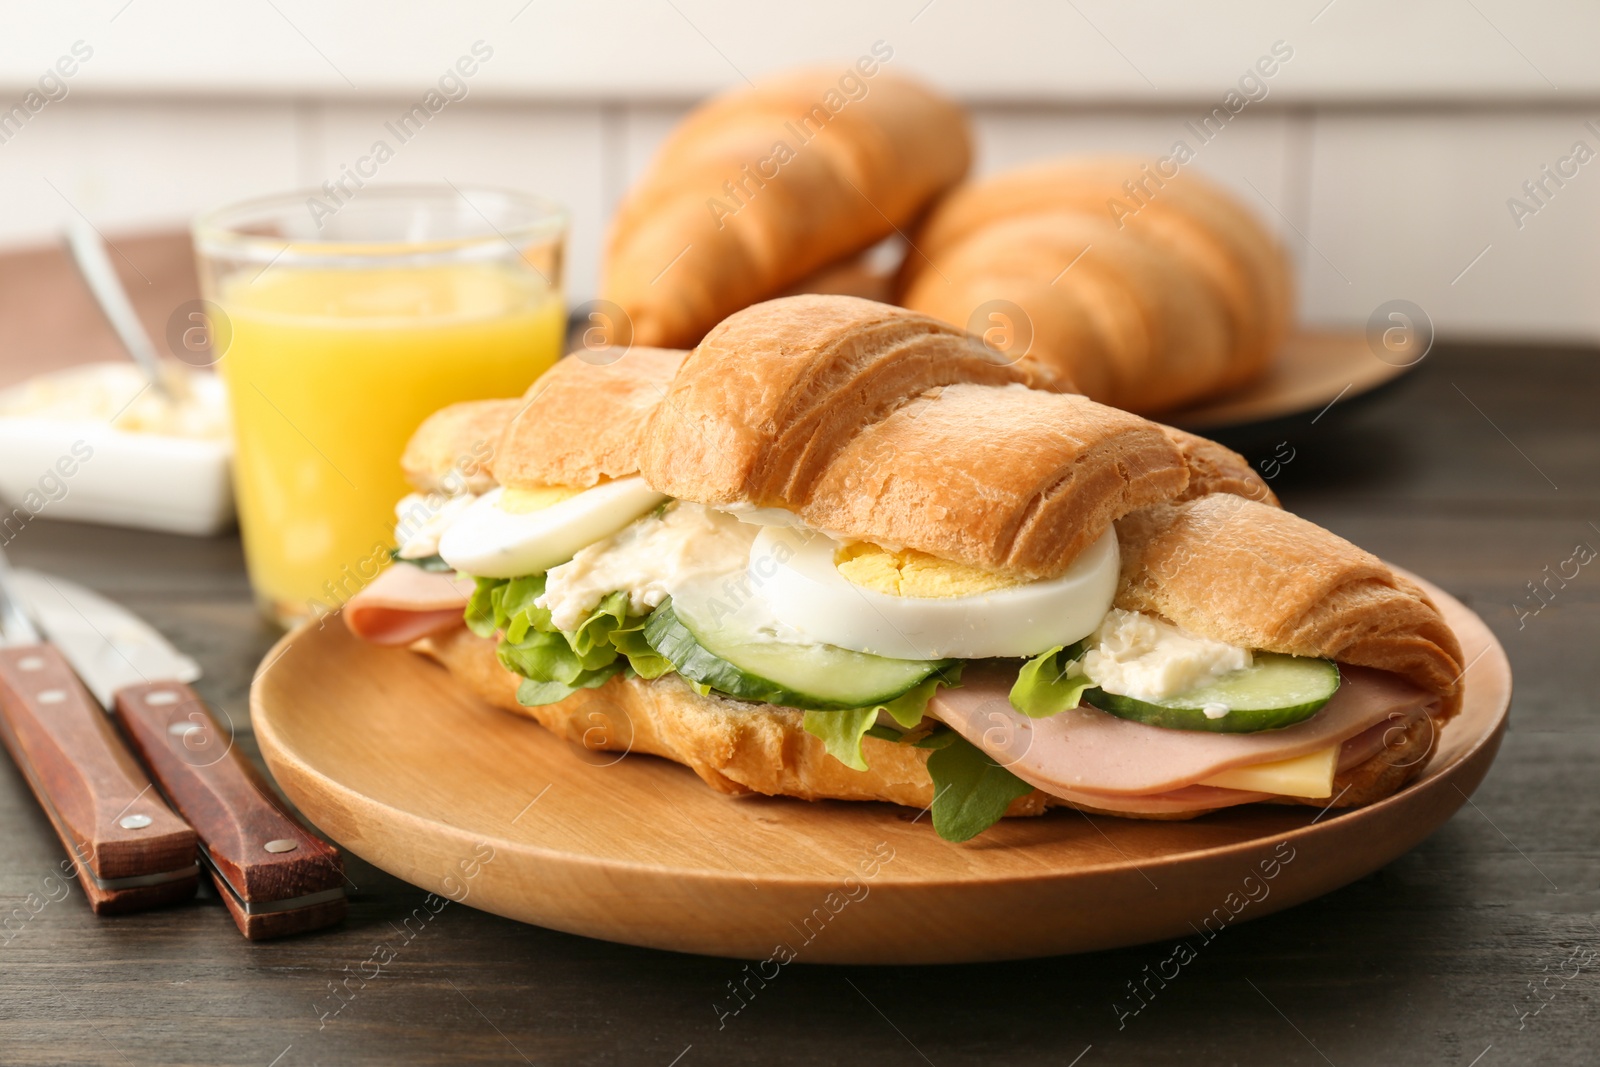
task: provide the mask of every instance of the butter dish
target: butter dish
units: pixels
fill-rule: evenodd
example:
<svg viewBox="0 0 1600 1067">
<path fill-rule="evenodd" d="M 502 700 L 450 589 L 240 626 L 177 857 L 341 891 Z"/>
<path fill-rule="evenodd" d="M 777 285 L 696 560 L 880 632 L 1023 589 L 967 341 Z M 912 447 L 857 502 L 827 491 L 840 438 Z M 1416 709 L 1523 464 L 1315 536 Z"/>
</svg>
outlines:
<svg viewBox="0 0 1600 1067">
<path fill-rule="evenodd" d="M 180 402 L 171 402 L 150 388 L 137 366 L 110 362 L 84 365 L 46 374 L 0 391 L 0 544 L 14 539 L 36 518 L 76 520 L 205 536 L 227 529 L 235 514 L 230 469 L 232 448 L 223 382 L 213 373 L 189 372 Z"/>
</svg>

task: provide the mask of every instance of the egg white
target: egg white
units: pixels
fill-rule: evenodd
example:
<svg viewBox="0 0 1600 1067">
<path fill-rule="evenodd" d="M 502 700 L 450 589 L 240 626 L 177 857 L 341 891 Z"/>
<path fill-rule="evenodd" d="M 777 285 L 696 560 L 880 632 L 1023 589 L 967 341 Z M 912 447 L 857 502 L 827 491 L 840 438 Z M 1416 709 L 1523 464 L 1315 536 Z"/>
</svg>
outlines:
<svg viewBox="0 0 1600 1067">
<path fill-rule="evenodd" d="M 925 598 L 890 595 L 853 584 L 838 571 L 834 557 L 841 544 L 822 534 L 804 528 L 763 527 L 752 546 L 748 574 L 752 588 L 769 604 L 775 617 L 813 641 L 890 658 L 913 659 L 1027 657 L 1079 640 L 1093 633 L 1111 606 L 1118 578 L 1120 557 L 1115 531 L 1110 529 L 1080 554 L 1063 576 L 964 596 Z"/>
<path fill-rule="evenodd" d="M 473 576 L 493 578 L 512 578 L 543 572 L 572 558 L 581 549 L 617 532 L 668 499 L 648 487 L 641 477 L 630 477 L 607 482 L 532 512 L 516 513 L 501 507 L 503 488 L 495 488 L 468 507 L 439 538 L 438 553 L 448 565 Z"/>
</svg>

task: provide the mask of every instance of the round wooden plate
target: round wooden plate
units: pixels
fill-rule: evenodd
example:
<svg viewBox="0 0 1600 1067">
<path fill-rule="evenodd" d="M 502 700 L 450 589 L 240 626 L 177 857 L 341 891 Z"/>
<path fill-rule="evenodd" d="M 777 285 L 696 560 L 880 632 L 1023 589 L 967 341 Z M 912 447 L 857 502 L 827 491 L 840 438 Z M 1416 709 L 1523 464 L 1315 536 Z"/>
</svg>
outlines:
<svg viewBox="0 0 1600 1067">
<path fill-rule="evenodd" d="M 1214 930 L 1311 899 L 1368 874 L 1409 850 L 1450 817 L 1481 781 L 1498 748 L 1510 701 L 1511 675 L 1503 650 L 1479 618 L 1440 590 L 1423 583 L 1460 637 L 1469 661 L 1464 709 L 1440 734 L 1438 750 L 1419 780 L 1381 803 L 1347 812 L 1270 805 L 1231 809 L 1189 822 L 1136 821 L 1064 811 L 1005 821 L 966 845 L 942 841 L 923 814 L 885 804 L 726 797 L 711 790 L 684 767 L 658 758 L 590 752 L 461 692 L 440 667 L 410 652 L 362 644 L 335 619 L 295 630 L 277 645 L 251 691 L 251 709 L 259 745 L 279 783 L 305 814 L 350 851 L 421 888 L 511 918 L 583 935 L 643 946 L 756 960 L 896 964 L 1012 959 L 1101 949 Z"/>
<path fill-rule="evenodd" d="M 1411 370 L 1423 356 L 1410 363 L 1396 364 L 1377 359 L 1364 334 L 1348 332 L 1301 332 L 1292 334 L 1262 377 L 1237 391 L 1191 408 L 1160 414 L 1161 421 L 1195 431 L 1211 431 L 1242 427 L 1321 410 L 1337 401 L 1347 401 L 1385 385 Z"/>
</svg>

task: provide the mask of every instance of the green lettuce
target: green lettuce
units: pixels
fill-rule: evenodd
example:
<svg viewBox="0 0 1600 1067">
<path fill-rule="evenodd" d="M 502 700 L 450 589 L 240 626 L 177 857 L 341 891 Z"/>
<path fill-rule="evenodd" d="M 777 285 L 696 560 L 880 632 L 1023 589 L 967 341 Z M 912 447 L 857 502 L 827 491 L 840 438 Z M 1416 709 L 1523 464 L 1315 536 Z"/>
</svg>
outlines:
<svg viewBox="0 0 1600 1067">
<path fill-rule="evenodd" d="M 1078 705 L 1085 690 L 1094 684 L 1082 673 L 1081 660 L 1085 650 L 1083 641 L 1070 646 L 1059 646 L 1031 659 L 1022 667 L 1009 695 L 1010 704 L 1025 715 L 1035 718 L 1047 717 Z"/>
<path fill-rule="evenodd" d="M 595 688 L 628 668 L 645 677 L 656 677 L 669 667 L 639 637 L 646 616 L 630 616 L 628 594 L 620 591 L 608 594 L 576 629 L 567 632 L 556 627 L 548 610 L 534 603 L 546 590 L 544 574 L 511 579 L 478 578 L 465 612 L 465 622 L 474 633 L 487 637 L 502 634 L 496 653 L 503 666 L 523 677 L 516 698 L 527 707 L 554 703 L 581 689 Z"/>
<path fill-rule="evenodd" d="M 499 614 L 499 604 L 508 583 L 503 579 L 474 578 L 475 587 L 464 613 L 465 623 L 472 632 L 481 637 L 493 637 L 497 630 L 497 618 Z"/>
<path fill-rule="evenodd" d="M 934 799 L 931 806 L 934 828 L 941 837 L 952 842 L 966 841 L 988 829 L 1002 817 L 1012 801 L 1031 792 L 1033 787 L 996 762 L 987 754 L 952 730 L 944 729 L 918 742 L 916 746 L 931 749 L 926 765 L 934 788 Z"/>
<path fill-rule="evenodd" d="M 398 548 L 389 550 L 389 555 L 392 562 L 408 564 L 429 572 L 453 572 L 454 568 L 449 565 L 436 553 L 427 557 L 413 558 L 402 557 Z"/>
<path fill-rule="evenodd" d="M 590 672 L 579 684 L 573 685 L 552 681 L 538 681 L 525 677 L 518 686 L 516 697 L 520 704 L 531 707 L 555 703 L 569 696 L 578 689 L 595 688 L 607 681 L 622 669 L 622 664 L 616 664 L 611 668 Z"/>
<path fill-rule="evenodd" d="M 862 750 L 862 739 L 876 721 L 879 709 L 875 707 L 824 711 L 806 710 L 803 716 L 803 729 L 823 741 L 829 754 L 851 768 L 860 771 L 868 770 Z"/>
<path fill-rule="evenodd" d="M 862 772 L 869 769 L 862 750 L 862 738 L 873 731 L 880 711 L 888 713 L 895 722 L 907 731 L 913 730 L 923 719 L 929 702 L 940 686 L 953 686 L 959 683 L 961 666 L 957 664 L 942 669 L 893 700 L 875 706 L 845 710 L 805 710 L 802 723 L 805 730 L 823 741 L 829 754 L 851 768 Z M 895 735 L 892 739 L 899 740 L 902 735 Z M 880 736 L 889 732 L 886 727 Z"/>
<path fill-rule="evenodd" d="M 670 660 L 656 652 L 643 635 L 644 626 L 649 615 L 628 618 L 626 625 L 618 627 L 609 634 L 610 643 L 625 657 L 636 674 L 645 679 L 654 679 L 672 671 L 674 667 Z"/>
</svg>

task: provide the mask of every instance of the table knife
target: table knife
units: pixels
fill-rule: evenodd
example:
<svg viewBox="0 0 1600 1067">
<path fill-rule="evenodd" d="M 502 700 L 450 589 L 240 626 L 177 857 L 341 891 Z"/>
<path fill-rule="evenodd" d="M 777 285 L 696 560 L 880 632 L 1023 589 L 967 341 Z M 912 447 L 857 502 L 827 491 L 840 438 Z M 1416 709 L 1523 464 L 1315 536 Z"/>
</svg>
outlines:
<svg viewBox="0 0 1600 1067">
<path fill-rule="evenodd" d="M 346 882 L 340 853 L 287 813 L 255 767 L 233 745 L 233 736 L 187 683 L 199 677 L 198 665 L 171 646 L 163 636 L 127 609 L 63 578 L 20 569 L 13 582 L 52 644 L 66 657 L 95 698 L 111 713 L 173 807 L 196 828 L 202 859 L 242 934 L 254 941 L 322 928 L 341 920 L 347 911 Z"/>
<path fill-rule="evenodd" d="M 42 640 L 0 552 L 0 736 L 69 852 L 91 908 L 97 914 L 125 913 L 193 897 L 198 883 L 197 838 L 190 826 L 168 808 L 77 677 L 61 651 Z"/>
</svg>

